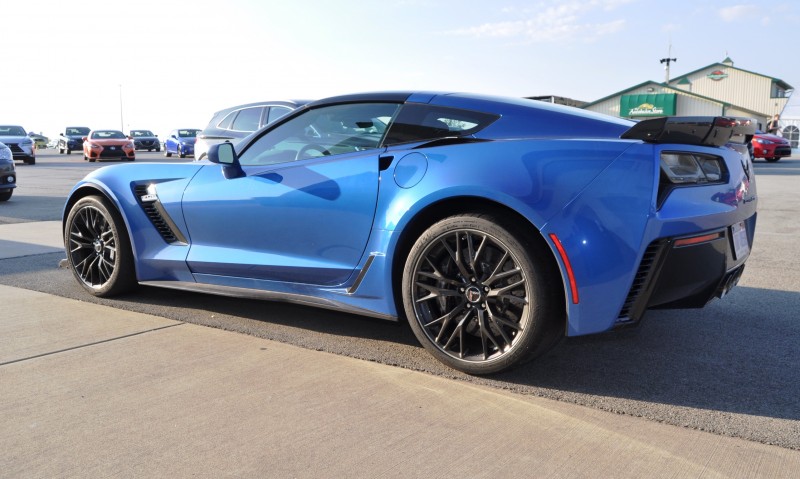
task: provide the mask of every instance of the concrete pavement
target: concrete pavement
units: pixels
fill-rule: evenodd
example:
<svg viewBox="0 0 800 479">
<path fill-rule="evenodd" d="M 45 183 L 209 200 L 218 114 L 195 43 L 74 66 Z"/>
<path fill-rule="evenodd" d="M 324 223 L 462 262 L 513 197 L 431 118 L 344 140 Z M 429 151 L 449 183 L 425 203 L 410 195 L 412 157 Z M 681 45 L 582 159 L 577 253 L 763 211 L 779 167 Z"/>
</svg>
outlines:
<svg viewBox="0 0 800 479">
<path fill-rule="evenodd" d="M 305 349 L 254 337 L 7 286 L 0 286 L 0 452 L 0 477 L 435 477 L 445 475 L 455 477 L 794 477 L 800 468 L 800 452 L 569 404 L 492 389 L 389 366 Z M 0 225 L 0 257 L 22 256 L 60 249 L 60 233 L 57 222 Z"/>
</svg>

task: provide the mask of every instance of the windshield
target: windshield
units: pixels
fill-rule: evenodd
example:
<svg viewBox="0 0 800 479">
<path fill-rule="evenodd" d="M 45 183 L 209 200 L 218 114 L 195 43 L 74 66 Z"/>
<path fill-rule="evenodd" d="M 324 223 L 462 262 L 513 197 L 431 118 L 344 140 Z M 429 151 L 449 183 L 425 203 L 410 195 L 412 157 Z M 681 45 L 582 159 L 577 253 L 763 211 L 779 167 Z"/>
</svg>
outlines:
<svg viewBox="0 0 800 479">
<path fill-rule="evenodd" d="M 26 132 L 23 128 L 19 126 L 7 125 L 2 125 L 0 128 L 0 136 L 26 136 Z"/>
<path fill-rule="evenodd" d="M 80 127 L 68 127 L 66 130 L 66 134 L 69 135 L 80 135 L 82 136 L 86 135 L 90 132 L 90 128 Z"/>
<path fill-rule="evenodd" d="M 154 136 L 152 132 L 148 130 L 132 130 L 131 132 L 131 136 L 136 137 L 149 137 Z"/>
<path fill-rule="evenodd" d="M 92 132 L 91 139 L 126 139 L 125 135 L 121 131 L 107 130 L 98 131 Z"/>
<path fill-rule="evenodd" d="M 179 130 L 178 135 L 180 137 L 184 137 L 193 138 L 197 136 L 197 134 L 202 130 L 194 129 L 189 129 L 185 130 Z"/>
</svg>

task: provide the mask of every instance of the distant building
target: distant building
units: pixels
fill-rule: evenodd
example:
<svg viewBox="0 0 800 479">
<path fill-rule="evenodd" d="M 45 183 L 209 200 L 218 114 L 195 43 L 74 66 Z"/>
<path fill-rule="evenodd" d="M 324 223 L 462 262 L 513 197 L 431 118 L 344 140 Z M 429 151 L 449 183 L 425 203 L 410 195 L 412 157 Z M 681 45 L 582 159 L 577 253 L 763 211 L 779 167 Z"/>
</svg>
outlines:
<svg viewBox="0 0 800 479">
<path fill-rule="evenodd" d="M 733 60 L 727 58 L 720 63 L 715 63 L 672 79 L 668 83 L 651 81 L 645 82 L 584 105 L 584 109 L 620 117 L 635 119 L 668 116 L 733 116 L 754 118 L 762 129 L 775 114 L 781 114 L 786 106 L 793 91 L 793 87 L 780 79 L 734 67 Z"/>
<path fill-rule="evenodd" d="M 545 102 L 581 108 L 588 102 L 558 96 L 554 96 L 538 96 L 526 97 L 526 98 Z"/>
</svg>

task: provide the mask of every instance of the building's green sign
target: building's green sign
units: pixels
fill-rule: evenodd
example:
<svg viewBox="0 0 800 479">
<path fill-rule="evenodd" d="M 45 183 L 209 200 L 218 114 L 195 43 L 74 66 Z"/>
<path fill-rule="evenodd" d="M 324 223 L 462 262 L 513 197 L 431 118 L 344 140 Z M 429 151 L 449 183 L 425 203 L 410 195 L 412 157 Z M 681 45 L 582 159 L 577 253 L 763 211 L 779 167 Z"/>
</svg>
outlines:
<svg viewBox="0 0 800 479">
<path fill-rule="evenodd" d="M 677 94 L 640 94 L 636 95 L 622 95 L 620 102 L 620 116 L 625 117 L 653 117 L 670 116 L 675 115 L 677 98 Z"/>
</svg>

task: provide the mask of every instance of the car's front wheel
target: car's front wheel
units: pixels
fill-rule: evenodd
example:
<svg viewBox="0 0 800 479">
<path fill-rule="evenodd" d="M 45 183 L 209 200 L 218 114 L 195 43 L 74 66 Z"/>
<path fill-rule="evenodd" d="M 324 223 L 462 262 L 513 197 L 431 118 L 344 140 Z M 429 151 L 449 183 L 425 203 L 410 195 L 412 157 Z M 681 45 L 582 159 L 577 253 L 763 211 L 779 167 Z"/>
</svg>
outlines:
<svg viewBox="0 0 800 479">
<path fill-rule="evenodd" d="M 68 263 L 74 275 L 82 286 L 93 295 L 103 297 L 115 295 L 132 289 L 136 284 L 135 271 L 130 242 L 120 215 L 106 199 L 98 196 L 88 196 L 77 201 L 70 209 L 65 226 L 64 239 Z"/>
<path fill-rule="evenodd" d="M 402 284 L 403 306 L 413 332 L 426 349 L 438 359 L 452 368 L 471 374 L 491 374 L 519 365 L 545 351 L 554 344 L 563 323 L 563 313 L 558 313 L 559 296 L 552 284 L 561 280 L 552 266 L 551 254 L 541 242 L 533 240 L 492 214 L 453 216 L 435 223 L 420 236 L 410 250 L 403 273 Z"/>
<path fill-rule="evenodd" d="M 182 147 L 180 146 L 179 145 L 177 150 L 179 158 L 185 158 L 186 156 L 186 155 Z"/>
<path fill-rule="evenodd" d="M 771 163 L 776 162 L 780 160 L 780 157 L 772 157 L 770 158 L 765 158 L 766 161 Z"/>
<path fill-rule="evenodd" d="M 172 156 L 172 154 L 169 150 L 165 148 L 164 151 L 164 156 L 168 158 Z"/>
<path fill-rule="evenodd" d="M 8 190 L 8 191 L 0 193 L 0 202 L 8 201 L 12 196 L 13 192 L 13 190 Z"/>
</svg>

